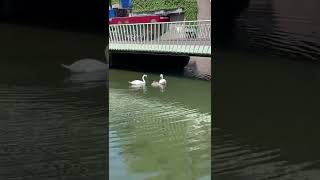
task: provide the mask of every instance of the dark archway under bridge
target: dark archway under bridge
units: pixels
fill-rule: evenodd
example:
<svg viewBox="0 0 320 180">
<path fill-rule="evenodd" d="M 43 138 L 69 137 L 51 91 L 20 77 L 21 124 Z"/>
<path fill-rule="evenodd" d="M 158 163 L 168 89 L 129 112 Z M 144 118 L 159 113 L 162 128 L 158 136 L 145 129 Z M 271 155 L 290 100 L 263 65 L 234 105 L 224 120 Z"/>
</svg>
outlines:
<svg viewBox="0 0 320 180">
<path fill-rule="evenodd" d="M 162 72 L 165 70 L 166 72 L 177 73 L 183 72 L 184 68 L 188 63 L 190 59 L 190 56 L 184 55 L 175 55 L 161 54 L 139 53 L 117 52 L 109 52 L 110 54 L 109 64 L 111 68 L 121 69 L 125 69 L 137 71 L 143 71 Z"/>
</svg>

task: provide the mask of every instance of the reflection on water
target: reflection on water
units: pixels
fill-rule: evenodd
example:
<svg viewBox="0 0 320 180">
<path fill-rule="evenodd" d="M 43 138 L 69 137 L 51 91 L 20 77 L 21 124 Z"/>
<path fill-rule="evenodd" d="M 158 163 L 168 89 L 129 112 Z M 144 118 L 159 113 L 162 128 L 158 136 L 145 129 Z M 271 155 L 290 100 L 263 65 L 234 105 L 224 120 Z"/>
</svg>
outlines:
<svg viewBox="0 0 320 180">
<path fill-rule="evenodd" d="M 242 140 L 224 132 L 220 129 L 213 129 L 213 134 L 215 142 L 213 147 L 214 161 L 213 174 L 218 179 L 253 180 L 263 180 L 267 179 L 278 180 L 290 180 L 319 179 L 320 171 L 313 168 L 319 164 L 319 160 L 311 161 L 309 162 L 293 163 L 280 157 L 282 153 L 281 149 L 275 148 L 264 148 L 262 147 L 244 143 Z"/>
<path fill-rule="evenodd" d="M 307 59 L 320 61 L 320 25 L 318 9 L 320 1 L 314 0 L 301 1 L 297 0 L 250 0 L 248 9 L 243 11 L 235 21 L 235 28 L 226 30 L 228 32 L 234 32 L 235 36 L 225 35 L 232 38 L 233 46 L 226 49 L 216 49 L 214 66 L 215 70 L 214 89 L 216 96 L 214 96 L 214 113 L 215 117 L 213 133 L 213 171 L 214 179 L 229 180 L 311 180 L 320 180 L 320 153 L 319 136 L 320 116 L 319 111 L 320 93 L 320 66 L 317 62 L 301 61 L 292 61 Z"/>
<path fill-rule="evenodd" d="M 215 179 L 231 179 L 262 180 L 266 179 L 279 180 L 305 179 L 312 180 L 320 179 L 320 147 L 318 142 L 319 134 L 320 117 L 318 104 L 320 100 L 319 92 L 320 88 L 320 81 L 319 64 L 295 61 L 234 51 L 220 51 L 216 55 L 216 67 L 215 91 L 218 95 L 214 97 L 215 117 L 213 133 L 213 174 Z"/>
<path fill-rule="evenodd" d="M 107 77 L 107 71 L 101 71 L 97 72 L 81 73 L 73 73 L 65 79 L 65 82 L 80 83 L 93 83 L 106 81 Z"/>
<path fill-rule="evenodd" d="M 80 85 L 72 85 L 64 84 L 59 87 L 51 86 L 14 86 L 0 85 L 0 117 L 1 121 L 0 138 L 0 167 L 1 165 L 0 175 L 1 179 L 46 179 L 52 177 L 61 179 L 65 178 L 88 179 L 88 178 L 99 179 L 105 176 L 104 164 L 105 152 L 101 147 L 105 147 L 105 129 L 101 128 L 105 124 L 106 116 L 106 102 L 105 88 L 104 84 Z"/>
<path fill-rule="evenodd" d="M 166 76 L 168 85 L 163 93 L 159 88 L 151 87 L 151 81 L 160 79 L 158 74 L 148 74 L 148 80 L 145 86 L 145 91 L 131 91 L 128 81 L 141 76 L 140 73 L 126 71 L 110 70 L 109 107 L 109 153 L 109 165 L 110 179 L 140 179 L 193 180 L 201 180 L 210 179 L 211 163 L 211 124 L 210 101 L 210 83 L 197 80 L 189 80 L 182 77 L 178 78 Z M 194 90 L 202 90 L 201 94 L 197 97 Z M 195 99 L 206 100 L 199 102 Z M 184 88 L 188 86 L 195 88 Z M 183 98 L 185 101 L 178 100 Z"/>
<path fill-rule="evenodd" d="M 240 17 L 236 19 L 236 27 L 234 30 L 236 33 L 235 41 L 238 47 L 243 47 L 250 50 L 255 51 L 267 52 L 268 54 L 289 56 L 296 58 L 301 58 L 301 57 L 314 60 L 318 60 L 320 57 L 320 17 L 318 14 L 318 8 L 320 5 L 320 1 L 316 0 L 307 0 L 302 2 L 298 0 L 250 0 L 249 8 L 241 13 Z"/>
<path fill-rule="evenodd" d="M 166 84 L 161 84 L 158 82 L 155 81 L 150 85 L 155 88 L 159 88 L 160 92 L 164 92 L 165 88 L 166 88 Z"/>
<path fill-rule="evenodd" d="M 0 179 L 24 180 L 71 179 L 83 180 L 94 179 L 106 179 L 107 103 L 106 84 L 103 75 L 83 74 L 72 75 L 60 66 L 61 63 L 68 63 L 87 56 L 100 56 L 97 49 L 101 49 L 100 54 L 104 55 L 104 47 L 100 47 L 105 39 L 86 34 L 55 31 L 35 28 L 0 24 L 0 50 L 1 54 L 0 69 Z M 95 47 L 94 50 L 87 49 L 88 46 Z M 70 47 L 66 48 L 64 43 L 68 43 Z"/>
<path fill-rule="evenodd" d="M 146 93 L 147 89 L 146 85 L 145 84 L 142 84 L 138 85 L 130 85 L 130 90 L 135 91 L 143 91 L 141 92 Z"/>
</svg>

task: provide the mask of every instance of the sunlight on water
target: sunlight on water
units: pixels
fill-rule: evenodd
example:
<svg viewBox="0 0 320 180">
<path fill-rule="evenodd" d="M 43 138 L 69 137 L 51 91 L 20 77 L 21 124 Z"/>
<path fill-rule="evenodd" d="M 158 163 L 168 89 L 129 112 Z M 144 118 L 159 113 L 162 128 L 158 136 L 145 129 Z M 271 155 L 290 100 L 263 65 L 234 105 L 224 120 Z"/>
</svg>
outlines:
<svg viewBox="0 0 320 180">
<path fill-rule="evenodd" d="M 109 164 L 110 172 L 110 179 L 153 179 L 182 180 L 195 179 L 199 180 L 210 179 L 211 163 L 211 112 L 204 113 L 196 109 L 191 108 L 184 104 L 169 98 L 165 98 L 164 95 L 160 97 L 150 94 L 151 89 L 145 93 L 131 90 L 123 88 L 109 88 L 109 136 L 110 160 Z M 164 94 L 169 91 L 173 91 L 180 92 L 176 89 L 171 89 L 169 85 L 165 90 Z"/>
<path fill-rule="evenodd" d="M 223 130 L 215 128 L 213 131 L 214 141 L 215 143 L 213 147 L 213 157 L 214 167 L 212 172 L 216 178 L 223 179 L 231 179 L 229 178 L 243 180 L 247 179 L 262 180 L 268 179 L 277 180 L 292 180 L 308 178 L 313 179 L 315 171 L 306 170 L 319 163 L 319 161 L 315 161 L 299 163 L 291 163 L 281 158 L 281 149 L 269 149 L 248 144 L 244 144 L 241 140 L 236 138 L 232 135 L 223 132 Z"/>
</svg>

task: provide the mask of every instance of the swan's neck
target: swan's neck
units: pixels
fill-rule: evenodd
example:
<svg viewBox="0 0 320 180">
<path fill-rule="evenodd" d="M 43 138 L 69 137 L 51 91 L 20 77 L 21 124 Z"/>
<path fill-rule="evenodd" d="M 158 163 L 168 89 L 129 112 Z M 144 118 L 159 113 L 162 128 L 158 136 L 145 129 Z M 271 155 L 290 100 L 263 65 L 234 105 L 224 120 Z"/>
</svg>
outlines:
<svg viewBox="0 0 320 180">
<path fill-rule="evenodd" d="M 145 76 L 142 77 L 143 82 L 145 82 L 145 78 L 144 80 Z"/>
</svg>

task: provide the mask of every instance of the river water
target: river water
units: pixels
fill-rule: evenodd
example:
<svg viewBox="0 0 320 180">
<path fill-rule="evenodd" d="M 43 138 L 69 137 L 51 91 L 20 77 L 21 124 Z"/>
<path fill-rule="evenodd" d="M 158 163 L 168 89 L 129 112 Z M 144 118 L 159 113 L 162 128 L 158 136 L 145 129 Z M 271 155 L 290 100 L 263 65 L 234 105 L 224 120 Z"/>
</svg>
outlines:
<svg viewBox="0 0 320 180">
<path fill-rule="evenodd" d="M 239 49 L 248 50 L 255 52 L 267 53 L 270 55 L 279 55 L 296 59 L 304 58 L 305 59 L 316 60 L 320 59 L 320 17 L 318 13 L 318 7 L 320 6 L 320 2 L 316 0 L 307 0 L 302 2 L 298 0 L 249 0 L 248 7 L 245 9 L 236 17 L 233 25 L 224 27 L 219 31 L 224 31 L 225 35 L 217 34 L 214 36 L 218 38 L 225 36 L 224 40 L 228 41 Z M 222 22 L 224 17 L 220 17 Z"/>
<path fill-rule="evenodd" d="M 181 180 L 206 180 L 211 178 L 211 83 L 208 81 L 190 79 L 183 76 L 172 76 L 163 74 L 168 83 L 165 88 L 155 88 L 151 86 L 151 82 L 159 80 L 159 74 L 147 73 L 148 77 L 146 86 L 142 87 L 130 87 L 128 81 L 136 79 L 140 79 L 144 72 L 137 72 L 111 69 L 109 73 L 109 171 L 111 180 L 123 179 L 132 180 L 152 179 Z"/>
<path fill-rule="evenodd" d="M 320 135 L 318 129 L 320 116 L 318 106 L 320 99 L 319 93 L 320 89 L 320 75 L 319 70 L 320 64 L 311 62 L 299 61 L 256 54 L 226 50 L 220 50 L 216 55 L 216 59 L 224 59 L 216 62 L 215 66 L 220 67 L 215 69 L 214 90 L 216 94 L 213 101 L 215 120 L 213 120 L 214 128 L 212 132 L 213 144 L 213 176 L 218 179 L 252 179 L 256 180 L 265 179 L 286 179 L 290 180 L 301 179 L 319 179 L 320 172 L 319 155 L 320 147 L 318 141 Z"/>
<path fill-rule="evenodd" d="M 214 94 L 213 98 L 214 114 L 212 135 L 213 143 L 213 164 L 212 171 L 214 179 L 225 180 L 263 180 L 267 179 L 278 180 L 316 180 L 320 178 L 320 169 L 319 123 L 320 82 L 319 45 L 319 32 L 320 28 L 318 12 L 319 1 L 277 1 L 251 0 L 248 9 L 244 10 L 235 21 L 235 25 L 231 31 L 235 34 L 229 42 L 231 46 L 217 46 L 214 56 Z"/>
<path fill-rule="evenodd" d="M 71 32 L 9 24 L 0 24 L 0 125 L 0 179 L 25 180 L 34 180 L 75 179 L 79 180 L 98 179 L 106 179 L 107 156 L 107 106 L 108 98 L 105 77 L 103 81 L 102 74 L 94 74 L 72 75 L 60 66 L 61 63 L 69 64 L 83 58 L 92 58 L 99 59 L 104 56 L 105 39 L 103 35 Z"/>
</svg>

